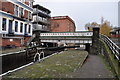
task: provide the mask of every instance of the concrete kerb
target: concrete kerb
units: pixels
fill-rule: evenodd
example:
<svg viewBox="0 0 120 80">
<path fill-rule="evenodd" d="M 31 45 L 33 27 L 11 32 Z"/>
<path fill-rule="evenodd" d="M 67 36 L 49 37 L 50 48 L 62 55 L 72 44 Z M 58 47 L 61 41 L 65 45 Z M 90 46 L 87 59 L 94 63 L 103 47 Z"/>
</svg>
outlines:
<svg viewBox="0 0 120 80">
<path fill-rule="evenodd" d="M 78 63 L 78 68 L 81 68 L 86 61 L 89 56 L 89 54 L 85 56 L 87 57 L 84 58 L 84 60 L 82 64 Z M 77 69 L 74 69 L 74 71 L 75 73 Z"/>
</svg>

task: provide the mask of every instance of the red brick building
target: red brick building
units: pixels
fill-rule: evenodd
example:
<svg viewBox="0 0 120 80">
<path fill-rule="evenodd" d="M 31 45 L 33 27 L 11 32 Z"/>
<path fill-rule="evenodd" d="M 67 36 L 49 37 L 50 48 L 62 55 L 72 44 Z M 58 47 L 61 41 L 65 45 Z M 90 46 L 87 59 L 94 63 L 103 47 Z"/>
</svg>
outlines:
<svg viewBox="0 0 120 80">
<path fill-rule="evenodd" d="M 51 20 L 51 24 L 50 28 L 51 32 L 75 32 L 76 29 L 74 21 L 68 16 L 55 16 L 57 17 L 52 17 Z"/>
<path fill-rule="evenodd" d="M 0 35 L 1 35 L 0 39 L 1 43 L 0 41 L 0 47 L 4 48 L 3 49 L 7 47 L 7 46 L 12 47 L 12 46 L 19 47 L 25 44 L 29 39 L 32 35 L 32 19 L 33 7 L 32 9 L 33 5 L 33 0 L 0 0 L 0 15 L 3 15 L 1 16 L 0 17 Z"/>
</svg>

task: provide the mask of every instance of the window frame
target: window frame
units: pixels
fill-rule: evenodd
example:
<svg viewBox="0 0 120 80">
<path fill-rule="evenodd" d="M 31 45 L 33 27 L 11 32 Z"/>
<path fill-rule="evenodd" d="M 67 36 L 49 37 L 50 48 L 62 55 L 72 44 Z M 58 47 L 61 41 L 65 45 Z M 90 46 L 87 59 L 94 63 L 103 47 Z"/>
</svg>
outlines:
<svg viewBox="0 0 120 80">
<path fill-rule="evenodd" d="M 32 19 L 32 13 L 30 12 L 28 12 L 28 19 Z"/>
<path fill-rule="evenodd" d="M 20 26 L 20 32 L 23 33 L 23 23 L 21 21 Z"/>
<path fill-rule="evenodd" d="M 29 25 L 28 29 L 28 33 L 31 33 L 31 25 Z"/>
<path fill-rule="evenodd" d="M 32 0 L 29 0 L 29 6 L 32 7 L 33 5 L 33 4 Z"/>
<path fill-rule="evenodd" d="M 21 8 L 21 16 L 24 16 L 24 8 Z"/>
<path fill-rule="evenodd" d="M 15 32 L 18 32 L 18 21 L 15 21 Z M 16 26 L 16 24 L 17 24 L 17 25 Z"/>
<path fill-rule="evenodd" d="M 19 6 L 17 5 L 15 5 L 15 7 L 14 11 L 15 9 L 14 14 L 15 16 L 19 16 Z"/>
<path fill-rule="evenodd" d="M 24 16 L 24 8 L 20 7 L 19 8 L 19 15 L 20 17 Z"/>
<path fill-rule="evenodd" d="M 7 23 L 7 19 L 6 18 L 2 18 L 2 31 L 6 31 L 7 24 L 6 23 Z M 5 19 L 5 23 L 4 22 Z"/>
</svg>

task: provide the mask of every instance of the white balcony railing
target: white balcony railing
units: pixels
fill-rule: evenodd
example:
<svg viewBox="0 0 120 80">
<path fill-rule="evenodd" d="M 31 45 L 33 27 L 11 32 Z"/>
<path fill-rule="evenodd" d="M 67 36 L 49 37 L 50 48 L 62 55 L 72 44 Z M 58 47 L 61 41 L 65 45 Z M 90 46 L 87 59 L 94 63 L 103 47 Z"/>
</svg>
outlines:
<svg viewBox="0 0 120 80">
<path fill-rule="evenodd" d="M 45 12 L 38 9 L 35 9 L 34 8 L 33 13 L 38 13 L 39 12 L 46 15 L 51 16 L 51 15 Z"/>
<path fill-rule="evenodd" d="M 34 16 L 33 18 L 33 22 L 39 22 L 39 21 L 47 24 L 51 24 L 49 23 L 51 22 L 46 19 L 44 19 L 38 16 Z"/>
<path fill-rule="evenodd" d="M 33 24 L 33 30 L 35 31 L 36 30 L 45 31 L 49 31 L 48 27 L 47 26 L 43 26 L 38 24 Z"/>
</svg>

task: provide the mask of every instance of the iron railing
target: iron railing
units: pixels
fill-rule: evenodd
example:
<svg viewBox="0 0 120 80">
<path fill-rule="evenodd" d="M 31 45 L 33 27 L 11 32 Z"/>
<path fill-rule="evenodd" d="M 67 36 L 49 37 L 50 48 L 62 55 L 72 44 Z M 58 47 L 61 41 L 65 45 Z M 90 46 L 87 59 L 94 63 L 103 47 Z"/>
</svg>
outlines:
<svg viewBox="0 0 120 80">
<path fill-rule="evenodd" d="M 28 40 L 27 45 L 28 46 L 36 36 L 35 35 L 34 33 L 31 38 Z"/>
<path fill-rule="evenodd" d="M 118 61 L 120 64 L 120 49 L 111 39 L 104 35 L 100 35 L 100 37 L 108 46 L 114 55 L 114 56 Z"/>
</svg>

